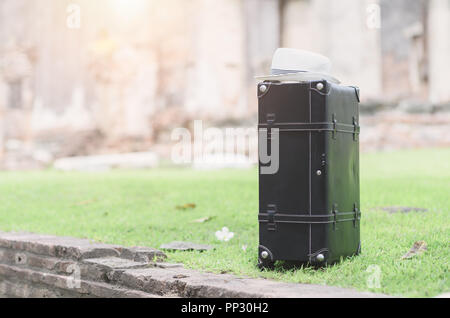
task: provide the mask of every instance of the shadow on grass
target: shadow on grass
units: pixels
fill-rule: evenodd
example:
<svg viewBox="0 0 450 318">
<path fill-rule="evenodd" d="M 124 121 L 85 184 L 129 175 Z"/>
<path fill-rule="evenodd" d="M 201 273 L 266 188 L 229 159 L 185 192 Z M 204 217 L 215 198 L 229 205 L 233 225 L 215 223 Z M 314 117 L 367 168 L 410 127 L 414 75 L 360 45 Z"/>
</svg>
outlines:
<svg viewBox="0 0 450 318">
<path fill-rule="evenodd" d="M 321 271 L 343 264 L 344 262 L 348 262 L 352 260 L 356 256 L 350 256 L 346 258 L 341 258 L 341 259 L 332 263 L 312 264 L 308 262 L 294 261 L 276 261 L 273 267 L 264 268 L 260 271 L 276 272 L 282 274 L 282 273 L 300 271 L 314 272 Z"/>
</svg>

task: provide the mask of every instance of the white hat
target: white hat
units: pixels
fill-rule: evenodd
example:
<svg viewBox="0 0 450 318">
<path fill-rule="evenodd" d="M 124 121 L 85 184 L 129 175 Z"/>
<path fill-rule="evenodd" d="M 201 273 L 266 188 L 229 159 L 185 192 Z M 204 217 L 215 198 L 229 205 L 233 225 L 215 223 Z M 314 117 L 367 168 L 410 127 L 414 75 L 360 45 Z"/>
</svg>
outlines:
<svg viewBox="0 0 450 318">
<path fill-rule="evenodd" d="M 272 65 L 271 75 L 261 76 L 255 78 L 259 80 L 284 81 L 307 81 L 322 80 L 324 79 L 334 83 L 341 83 L 329 74 L 331 70 L 331 63 L 330 59 L 322 55 L 308 51 L 286 48 L 280 48 L 276 50 L 273 58 Z"/>
</svg>

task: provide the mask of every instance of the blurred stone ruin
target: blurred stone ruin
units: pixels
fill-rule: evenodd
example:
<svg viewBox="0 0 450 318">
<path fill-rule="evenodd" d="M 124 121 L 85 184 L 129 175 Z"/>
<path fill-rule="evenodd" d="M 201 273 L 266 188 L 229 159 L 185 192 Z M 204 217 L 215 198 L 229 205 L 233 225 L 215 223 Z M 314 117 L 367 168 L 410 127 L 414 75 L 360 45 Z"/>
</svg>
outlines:
<svg viewBox="0 0 450 318">
<path fill-rule="evenodd" d="M 60 158 L 80 156 L 153 152 L 163 160 L 169 160 L 172 147 L 171 133 L 174 128 L 185 127 L 193 133 L 193 120 L 203 120 L 205 127 L 229 127 L 256 128 L 256 76 L 268 73 L 273 52 L 278 47 L 291 47 L 311 50 L 329 56 L 333 62 L 333 74 L 345 84 L 361 86 L 361 151 L 371 151 L 423 147 L 449 147 L 450 143 L 447 130 L 450 123 L 450 92 L 447 78 L 450 73 L 450 6 L 447 0 L 341 1 L 323 0 L 236 0 L 218 1 L 204 0 L 182 1 L 135 0 L 132 5 L 120 0 L 77 1 L 81 15 L 80 28 L 69 28 L 66 24 L 69 0 L 54 1 L 50 6 L 47 0 L 3 0 L 0 4 L 0 169 L 32 169 L 49 167 Z M 251 138 L 250 143 L 256 144 L 256 138 Z"/>
</svg>

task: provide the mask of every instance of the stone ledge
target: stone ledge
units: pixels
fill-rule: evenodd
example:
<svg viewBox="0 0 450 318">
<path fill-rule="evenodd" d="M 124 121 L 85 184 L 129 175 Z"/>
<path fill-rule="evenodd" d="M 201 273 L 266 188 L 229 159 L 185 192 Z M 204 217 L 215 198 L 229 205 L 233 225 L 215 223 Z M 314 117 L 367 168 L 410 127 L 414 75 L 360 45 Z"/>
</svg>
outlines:
<svg viewBox="0 0 450 318">
<path fill-rule="evenodd" d="M 8 233 L 0 232 L 0 247 L 24 251 L 40 255 L 65 258 L 76 260 L 104 257 L 120 257 L 137 261 L 148 261 L 153 259 L 162 260 L 167 257 L 164 253 L 156 249 L 144 247 L 135 247 L 127 248 L 120 246 L 94 242 L 87 239 L 81 239 L 66 237 L 62 237 L 47 235 L 40 235 L 28 233 Z"/>
<path fill-rule="evenodd" d="M 62 291 L 55 287 L 50 289 L 48 286 L 34 283 L 29 283 L 12 280 L 1 279 L 0 284 L 0 298 L 9 298 L 7 297 L 16 298 L 66 298 L 70 297 L 72 298 L 79 297 L 79 293 L 67 291 Z"/>
<path fill-rule="evenodd" d="M 37 291 L 37 294 L 44 294 L 48 291 L 49 295 L 56 295 L 72 297 L 90 297 L 113 298 L 157 298 L 160 296 L 149 293 L 131 289 L 106 283 L 102 283 L 81 279 L 79 282 L 79 287 L 72 287 L 75 283 L 71 277 L 61 275 L 51 274 L 23 268 L 18 268 L 0 264 L 0 277 L 5 277 L 4 281 L 9 282 L 9 290 L 15 290 L 10 286 L 15 286 L 18 282 L 20 286 L 28 286 L 28 289 L 32 291 L 31 294 Z M 21 297 L 21 291 L 16 289 L 16 294 L 11 296 Z M 56 294 L 55 291 L 61 291 Z"/>
<path fill-rule="evenodd" d="M 286 283 L 263 279 L 240 278 L 233 275 L 206 273 L 183 268 L 180 264 L 159 263 L 166 255 L 155 249 L 141 247 L 129 248 L 92 242 L 88 240 L 24 233 L 0 233 L 0 297 L 154 297 L 215 297 L 237 298 L 244 297 L 253 297 L 257 298 L 272 297 L 306 298 L 317 297 L 387 297 L 382 295 L 329 286 Z M 78 284 L 74 287 L 76 277 Z"/>
</svg>

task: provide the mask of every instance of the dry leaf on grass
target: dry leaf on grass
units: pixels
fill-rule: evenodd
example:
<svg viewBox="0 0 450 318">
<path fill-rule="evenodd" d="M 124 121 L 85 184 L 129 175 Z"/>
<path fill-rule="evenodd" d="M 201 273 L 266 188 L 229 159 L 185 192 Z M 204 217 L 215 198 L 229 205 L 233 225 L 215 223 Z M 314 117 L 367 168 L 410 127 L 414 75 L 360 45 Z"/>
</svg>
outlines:
<svg viewBox="0 0 450 318">
<path fill-rule="evenodd" d="M 205 217 L 203 218 L 202 218 L 191 221 L 191 223 L 204 223 L 209 221 L 215 218 L 213 217 Z"/>
<path fill-rule="evenodd" d="M 421 254 L 427 250 L 427 245 L 425 241 L 419 241 L 415 242 L 412 248 L 411 248 L 409 252 L 402 256 L 402 260 L 406 259 L 410 259 L 415 256 Z"/>
<path fill-rule="evenodd" d="M 180 210 L 193 209 L 196 207 L 196 204 L 190 203 L 185 204 L 176 206 L 176 209 Z"/>
</svg>

